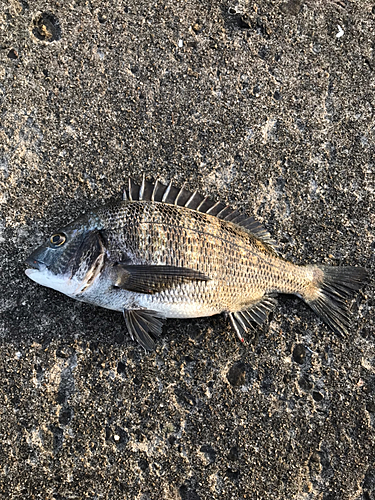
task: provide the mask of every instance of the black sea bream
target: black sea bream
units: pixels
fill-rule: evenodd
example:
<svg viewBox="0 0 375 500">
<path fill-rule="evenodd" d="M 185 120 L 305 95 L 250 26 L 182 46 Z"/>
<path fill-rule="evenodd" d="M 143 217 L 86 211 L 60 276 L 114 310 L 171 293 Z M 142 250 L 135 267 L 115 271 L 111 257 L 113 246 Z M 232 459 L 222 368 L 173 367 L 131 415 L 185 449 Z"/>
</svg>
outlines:
<svg viewBox="0 0 375 500">
<path fill-rule="evenodd" d="M 161 332 L 162 318 L 191 318 L 227 313 L 239 338 L 243 342 L 243 335 L 253 323 L 261 324 L 275 305 L 275 293 L 295 294 L 300 297 L 337 333 L 346 335 L 349 325 L 349 312 L 346 300 L 360 287 L 366 276 L 365 269 L 358 267 L 334 267 L 314 265 L 299 266 L 285 260 L 278 255 L 274 242 L 268 232 L 254 219 L 238 213 L 220 202 L 216 203 L 203 196 L 157 182 L 153 184 L 143 180 L 141 187 L 130 180 L 122 201 L 92 211 L 55 233 L 27 259 L 26 275 L 36 282 L 59 291 L 75 299 L 110 309 L 123 312 L 129 333 L 146 349 L 153 349 L 155 337 Z"/>
</svg>

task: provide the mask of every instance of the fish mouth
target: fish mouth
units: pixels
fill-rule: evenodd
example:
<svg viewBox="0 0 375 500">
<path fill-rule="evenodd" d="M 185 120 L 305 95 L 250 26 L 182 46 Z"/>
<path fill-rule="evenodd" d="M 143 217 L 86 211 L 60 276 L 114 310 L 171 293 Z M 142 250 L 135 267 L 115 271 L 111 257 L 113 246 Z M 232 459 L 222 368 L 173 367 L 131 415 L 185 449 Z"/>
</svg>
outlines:
<svg viewBox="0 0 375 500">
<path fill-rule="evenodd" d="M 43 262 L 39 261 L 31 256 L 25 260 L 25 262 L 31 269 L 35 269 L 40 271 L 44 269 L 45 269 L 46 265 Z"/>
</svg>

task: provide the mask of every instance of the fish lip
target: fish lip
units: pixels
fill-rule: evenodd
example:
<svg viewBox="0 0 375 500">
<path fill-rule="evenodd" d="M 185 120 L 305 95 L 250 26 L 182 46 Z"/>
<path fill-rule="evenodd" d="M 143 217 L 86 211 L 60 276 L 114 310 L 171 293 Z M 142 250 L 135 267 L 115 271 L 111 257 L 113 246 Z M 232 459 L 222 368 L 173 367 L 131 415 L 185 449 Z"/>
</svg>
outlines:
<svg viewBox="0 0 375 500">
<path fill-rule="evenodd" d="M 45 268 L 45 264 L 43 262 L 39 261 L 31 256 L 25 260 L 25 263 L 33 269 L 40 270 L 42 270 L 42 268 Z"/>
</svg>

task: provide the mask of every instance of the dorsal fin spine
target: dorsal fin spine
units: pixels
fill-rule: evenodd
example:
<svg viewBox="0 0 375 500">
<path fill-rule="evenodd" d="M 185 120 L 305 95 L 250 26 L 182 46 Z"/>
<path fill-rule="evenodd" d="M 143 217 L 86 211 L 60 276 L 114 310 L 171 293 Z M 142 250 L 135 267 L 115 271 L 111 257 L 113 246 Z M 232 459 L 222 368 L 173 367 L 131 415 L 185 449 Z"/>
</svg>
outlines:
<svg viewBox="0 0 375 500">
<path fill-rule="evenodd" d="M 157 187 L 159 180 L 157 179 L 154 185 L 154 189 L 153 189 L 151 197 L 151 201 L 154 201 L 155 194 L 157 189 Z"/>
<path fill-rule="evenodd" d="M 188 208 L 189 208 L 189 206 L 192 200 L 193 200 L 197 193 L 197 191 L 194 191 L 188 200 L 185 204 L 185 207 Z"/>
<path fill-rule="evenodd" d="M 222 216 L 226 211 L 230 210 L 230 207 L 228 206 L 226 206 L 216 215 L 217 217 L 222 219 L 223 218 Z"/>
<path fill-rule="evenodd" d="M 204 204 L 209 198 L 207 195 L 201 202 L 196 209 L 198 211 L 200 211 L 201 208 Z"/>
<path fill-rule="evenodd" d="M 206 213 L 208 214 L 212 214 L 211 213 L 218 205 L 220 205 L 221 202 L 219 201 L 217 202 L 213 205 L 213 206 L 208 209 Z"/>
<path fill-rule="evenodd" d="M 145 185 L 146 181 L 145 178 L 145 174 L 143 173 L 142 183 L 139 192 L 139 200 L 142 201 L 143 199 L 144 194 L 145 190 Z"/>
<path fill-rule="evenodd" d="M 178 202 L 180 198 L 184 191 L 184 189 L 185 183 L 184 183 L 181 188 L 176 197 L 175 200 L 174 204 L 177 206 L 178 204 Z"/>
<path fill-rule="evenodd" d="M 133 201 L 132 196 L 132 192 L 131 194 L 132 188 L 132 181 L 130 177 L 129 180 L 129 201 Z"/>
<path fill-rule="evenodd" d="M 172 182 L 171 180 L 167 187 L 165 192 L 164 193 L 162 198 L 162 202 L 166 202 L 168 196 L 172 187 Z"/>
</svg>

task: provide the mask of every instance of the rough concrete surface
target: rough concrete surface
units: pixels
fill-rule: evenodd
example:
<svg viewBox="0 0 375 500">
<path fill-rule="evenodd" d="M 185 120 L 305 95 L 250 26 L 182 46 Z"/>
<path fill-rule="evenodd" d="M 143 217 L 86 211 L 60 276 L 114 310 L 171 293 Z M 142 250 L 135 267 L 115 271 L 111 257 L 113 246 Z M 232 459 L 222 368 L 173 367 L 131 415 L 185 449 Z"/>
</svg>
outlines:
<svg viewBox="0 0 375 500">
<path fill-rule="evenodd" d="M 25 276 L 23 259 L 54 230 L 78 216 L 83 211 L 119 197 L 127 176 L 171 179 L 256 215 L 280 243 L 284 256 L 298 263 L 317 262 L 368 267 L 373 280 L 374 256 L 374 209 L 375 3 L 367 0 L 244 0 L 240 2 L 186 0 L 48 1 L 0 0 L 0 252 L 1 282 L 0 305 L 0 499 L 174 499 L 375 500 L 375 403 L 374 298 L 371 283 L 354 299 L 352 327 L 349 338 L 339 339 L 298 298 L 281 296 L 276 310 L 253 346 L 250 337 L 241 346 L 223 317 L 167 322 L 155 353 L 147 354 L 128 337 L 121 314 L 82 304 L 33 283 Z"/>
</svg>

